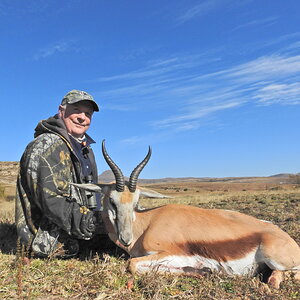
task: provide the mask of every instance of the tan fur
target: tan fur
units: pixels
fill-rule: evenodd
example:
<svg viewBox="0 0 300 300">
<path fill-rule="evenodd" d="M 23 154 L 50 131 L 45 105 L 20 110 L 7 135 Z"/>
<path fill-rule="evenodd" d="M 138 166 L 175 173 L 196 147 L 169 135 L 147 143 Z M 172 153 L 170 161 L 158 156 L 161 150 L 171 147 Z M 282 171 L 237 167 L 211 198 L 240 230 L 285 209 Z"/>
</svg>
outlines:
<svg viewBox="0 0 300 300">
<path fill-rule="evenodd" d="M 122 196 L 120 200 L 120 201 L 122 204 L 129 203 L 132 201 L 132 193 L 131 193 L 127 190 L 125 190 L 122 194 Z"/>
<path fill-rule="evenodd" d="M 248 215 L 233 211 L 217 209 L 204 209 L 186 205 L 172 204 L 147 210 L 135 211 L 140 190 L 130 193 L 126 187 L 124 192 L 115 193 L 114 185 L 100 187 L 105 195 L 102 215 L 111 240 L 129 253 L 131 257 L 129 268 L 132 273 L 137 272 L 137 266 L 143 271 L 163 265 L 162 269 L 177 273 L 198 275 L 206 272 L 210 268 L 224 271 L 230 274 L 253 274 L 266 264 L 273 271 L 267 282 L 272 286 L 278 288 L 287 273 L 293 274 L 294 278 L 300 280 L 300 248 L 297 244 L 288 234 L 272 223 L 260 220 Z M 94 186 L 94 190 L 98 191 L 100 186 Z M 114 214 L 118 219 L 111 218 Z M 116 205 L 110 205 L 111 200 Z M 122 238 L 126 236 L 126 241 Z M 91 188 L 90 184 L 87 188 Z"/>
<path fill-rule="evenodd" d="M 168 205 L 140 212 L 135 212 L 136 216 L 136 220 L 133 224 L 133 228 L 134 242 L 128 247 L 124 247 L 121 243 L 117 243 L 130 254 L 132 258 L 129 267 L 130 271 L 134 273 L 138 262 L 153 260 L 154 261 L 172 255 L 184 256 L 197 255 L 222 262 L 230 261 L 243 258 L 249 253 L 258 247 L 262 247 L 265 255 L 288 270 L 300 265 L 300 248 L 290 236 L 275 225 L 238 212 L 214 209 L 204 209 L 190 206 L 175 204 Z M 282 271 L 275 270 L 269 280 L 270 285 L 274 287 L 279 287 L 281 281 L 283 280 Z M 158 254 L 149 255 L 152 251 Z M 196 274 L 202 273 L 199 269 Z"/>
<path fill-rule="evenodd" d="M 136 221 L 133 226 L 134 237 L 137 237 L 141 235 L 142 228 L 148 228 L 142 239 L 141 248 L 150 251 L 157 251 L 162 248 L 179 254 L 186 253 L 191 250 L 189 244 L 208 246 L 214 249 L 214 255 L 204 254 L 204 256 L 212 258 L 222 258 L 224 261 L 239 258 L 243 256 L 261 243 L 266 247 L 266 253 L 278 260 L 289 268 L 296 265 L 300 265 L 300 249 L 293 239 L 275 225 L 261 221 L 253 217 L 232 211 L 203 209 L 195 207 L 174 204 L 168 205 L 145 212 L 136 213 Z M 281 255 L 285 252 L 290 254 L 290 258 L 286 257 L 288 255 Z M 136 253 L 137 247 L 131 247 Z M 241 251 L 236 251 L 237 246 Z M 277 238 L 272 240 L 272 236 Z M 197 252 L 196 248 L 193 252 Z"/>
</svg>

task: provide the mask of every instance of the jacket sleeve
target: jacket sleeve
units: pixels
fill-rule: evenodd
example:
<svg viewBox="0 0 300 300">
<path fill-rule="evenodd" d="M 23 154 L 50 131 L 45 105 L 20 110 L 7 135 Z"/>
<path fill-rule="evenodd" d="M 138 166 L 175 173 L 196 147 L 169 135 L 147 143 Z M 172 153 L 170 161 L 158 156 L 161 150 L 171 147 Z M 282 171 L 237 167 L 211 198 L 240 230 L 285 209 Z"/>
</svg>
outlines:
<svg viewBox="0 0 300 300">
<path fill-rule="evenodd" d="M 42 213 L 42 217 L 47 218 L 70 235 L 74 235 L 78 238 L 84 239 L 88 239 L 92 236 L 95 229 L 93 225 L 94 219 L 93 212 L 84 207 L 80 192 L 71 188 L 69 183 L 74 181 L 74 169 L 69 150 L 64 141 L 59 138 L 54 138 L 51 144 L 50 141 L 44 152 L 39 155 L 36 161 L 36 179 L 32 181 L 37 181 L 33 188 L 35 193 L 34 197 L 35 203 Z"/>
</svg>

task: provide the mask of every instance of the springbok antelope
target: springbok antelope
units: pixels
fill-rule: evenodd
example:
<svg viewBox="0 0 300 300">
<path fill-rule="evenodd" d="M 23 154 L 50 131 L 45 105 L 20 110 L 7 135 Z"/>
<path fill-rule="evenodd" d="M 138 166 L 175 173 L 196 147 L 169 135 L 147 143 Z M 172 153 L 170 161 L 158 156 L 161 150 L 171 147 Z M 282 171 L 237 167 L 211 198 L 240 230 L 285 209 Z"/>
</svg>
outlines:
<svg viewBox="0 0 300 300">
<path fill-rule="evenodd" d="M 157 272 L 170 272 L 189 275 L 200 276 L 209 271 L 223 271 L 230 274 L 254 276 L 264 269 L 268 269 L 272 272 L 267 281 L 271 286 L 278 288 L 286 271 L 293 272 L 296 279 L 300 280 L 300 248 L 290 236 L 275 225 L 238 212 L 218 209 L 204 209 L 186 205 L 172 204 L 145 210 L 138 210 L 137 206 L 140 195 L 144 194 L 143 190 L 137 188 L 137 180 L 140 173 L 150 159 L 151 153 L 150 147 L 147 155 L 131 174 L 129 182 L 125 182 L 122 172 L 107 153 L 103 140 L 102 145 L 103 156 L 115 175 L 116 183 L 107 185 L 75 184 L 77 187 L 104 194 L 102 216 L 110 239 L 117 245 L 127 251 L 131 258 L 128 266 L 130 272 L 145 272 L 153 270 Z M 157 197 L 162 194 L 147 195 Z"/>
</svg>

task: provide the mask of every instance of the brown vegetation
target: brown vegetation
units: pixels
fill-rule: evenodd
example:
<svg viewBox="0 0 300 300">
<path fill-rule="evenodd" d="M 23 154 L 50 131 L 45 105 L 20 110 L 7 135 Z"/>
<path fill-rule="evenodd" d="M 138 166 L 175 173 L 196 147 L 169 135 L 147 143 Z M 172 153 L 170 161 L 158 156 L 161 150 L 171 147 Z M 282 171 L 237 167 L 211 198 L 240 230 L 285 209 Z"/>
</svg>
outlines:
<svg viewBox="0 0 300 300">
<path fill-rule="evenodd" d="M 5 183 L 7 184 L 11 184 L 16 181 L 19 165 L 19 163 L 17 162 L 8 162 L 0 161 L 0 182 L 1 184 Z"/>
<path fill-rule="evenodd" d="M 12 201 L 7 201 L 6 196 L 14 197 L 13 186 L 5 185 L 4 197 L 0 201 L 1 206 L 0 221 L 0 299 L 131 299 L 296 299 L 300 299 L 300 283 L 290 279 L 284 282 L 280 290 L 275 290 L 267 286 L 258 278 L 236 277 L 220 274 L 214 274 L 201 278 L 180 277 L 167 275 L 158 277 L 155 273 L 150 274 L 133 276 L 126 272 L 127 257 L 115 247 L 109 247 L 79 258 L 66 260 L 52 259 L 27 259 L 17 244 L 13 213 L 14 205 Z M 214 182 L 176 182 L 151 184 L 146 186 L 174 198 L 166 199 L 142 199 L 140 204 L 144 207 L 150 207 L 162 205 L 168 203 L 182 203 L 209 208 L 221 208 L 237 210 L 273 222 L 286 231 L 300 244 L 300 189 L 291 185 L 266 182 L 258 180 L 249 182 L 232 182 L 228 181 Z"/>
</svg>

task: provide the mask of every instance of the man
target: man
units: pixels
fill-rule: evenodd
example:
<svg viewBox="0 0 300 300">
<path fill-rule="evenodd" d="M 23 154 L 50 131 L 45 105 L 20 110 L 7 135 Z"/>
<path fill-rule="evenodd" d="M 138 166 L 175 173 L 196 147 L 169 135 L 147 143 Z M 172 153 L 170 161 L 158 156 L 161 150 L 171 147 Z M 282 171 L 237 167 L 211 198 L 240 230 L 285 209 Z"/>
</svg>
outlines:
<svg viewBox="0 0 300 300">
<path fill-rule="evenodd" d="M 80 240 L 90 240 L 97 233 L 104 233 L 99 214 L 100 202 L 94 194 L 85 192 L 74 187 L 69 183 L 97 182 L 97 168 L 93 152 L 90 146 L 94 142 L 86 133 L 90 126 L 94 111 L 99 111 L 98 105 L 90 94 L 77 90 L 73 90 L 66 94 L 61 103 L 58 114 L 45 120 L 40 121 L 35 130 L 34 139 L 27 147 L 20 161 L 20 168 L 17 183 L 16 212 L 16 222 L 18 238 L 22 244 L 28 247 L 36 256 L 43 257 L 55 256 L 70 257 L 78 254 Z"/>
</svg>

